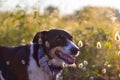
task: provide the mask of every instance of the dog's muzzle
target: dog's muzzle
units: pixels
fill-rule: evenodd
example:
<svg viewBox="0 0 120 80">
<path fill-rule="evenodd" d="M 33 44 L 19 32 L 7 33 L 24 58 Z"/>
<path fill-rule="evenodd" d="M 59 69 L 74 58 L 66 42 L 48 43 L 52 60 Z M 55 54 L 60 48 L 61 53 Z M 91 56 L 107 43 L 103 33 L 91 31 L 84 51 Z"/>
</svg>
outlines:
<svg viewBox="0 0 120 80">
<path fill-rule="evenodd" d="M 79 50 L 79 49 L 72 41 L 68 41 L 68 43 L 65 47 L 64 46 L 62 50 L 57 50 L 56 49 L 55 54 L 66 63 L 68 64 L 72 64 L 75 63 L 76 59 L 76 57 L 75 57 L 77 54 Z"/>
</svg>

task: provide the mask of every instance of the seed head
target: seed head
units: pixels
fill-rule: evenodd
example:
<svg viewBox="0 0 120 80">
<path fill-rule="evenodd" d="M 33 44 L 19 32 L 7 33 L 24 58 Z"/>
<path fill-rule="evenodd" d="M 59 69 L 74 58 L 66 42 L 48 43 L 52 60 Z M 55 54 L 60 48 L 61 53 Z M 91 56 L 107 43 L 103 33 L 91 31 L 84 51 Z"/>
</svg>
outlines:
<svg viewBox="0 0 120 80">
<path fill-rule="evenodd" d="M 88 63 L 85 59 L 83 62 L 84 66 L 87 66 L 88 64 Z"/>
<path fill-rule="evenodd" d="M 106 69 L 104 69 L 106 68 L 102 69 L 102 73 L 105 74 L 106 73 Z"/>
<path fill-rule="evenodd" d="M 83 68 L 84 67 L 83 63 L 81 63 L 77 66 L 80 68 Z"/>
<path fill-rule="evenodd" d="M 120 56 L 120 51 L 118 51 L 118 55 Z"/>
<path fill-rule="evenodd" d="M 100 42 L 97 42 L 97 48 L 100 49 L 102 47 Z"/>
<path fill-rule="evenodd" d="M 115 40 L 120 40 L 120 36 L 117 31 L 115 35 Z"/>
<path fill-rule="evenodd" d="M 83 47 L 83 42 L 80 40 L 78 43 L 78 47 Z"/>
</svg>

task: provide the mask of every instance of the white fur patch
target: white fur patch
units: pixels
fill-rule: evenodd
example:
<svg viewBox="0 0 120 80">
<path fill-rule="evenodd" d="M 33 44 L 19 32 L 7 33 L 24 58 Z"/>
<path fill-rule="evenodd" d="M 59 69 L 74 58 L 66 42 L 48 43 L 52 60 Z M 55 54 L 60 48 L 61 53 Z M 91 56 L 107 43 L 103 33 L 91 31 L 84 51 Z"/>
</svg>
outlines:
<svg viewBox="0 0 120 80">
<path fill-rule="evenodd" d="M 50 76 L 46 73 L 44 72 L 42 68 L 37 66 L 36 61 L 34 59 L 32 55 L 33 55 L 34 46 L 33 48 L 33 45 L 35 44 L 31 44 L 30 49 L 30 59 L 28 69 L 28 74 L 29 80 L 50 80 Z"/>
<path fill-rule="evenodd" d="M 2 71 L 0 71 L 0 80 L 5 80 L 2 75 Z"/>
</svg>

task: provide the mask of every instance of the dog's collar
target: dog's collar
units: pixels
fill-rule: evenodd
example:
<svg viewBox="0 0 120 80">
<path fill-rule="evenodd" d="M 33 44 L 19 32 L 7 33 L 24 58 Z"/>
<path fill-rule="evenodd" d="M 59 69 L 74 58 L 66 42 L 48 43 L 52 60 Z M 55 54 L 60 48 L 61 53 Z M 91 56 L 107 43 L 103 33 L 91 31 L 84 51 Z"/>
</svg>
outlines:
<svg viewBox="0 0 120 80">
<path fill-rule="evenodd" d="M 39 46 L 38 55 L 38 59 L 41 59 L 44 55 L 45 57 L 45 53 L 41 45 Z"/>
<path fill-rule="evenodd" d="M 38 49 L 38 59 L 42 58 L 45 54 L 44 50 L 43 49 L 41 44 Z M 30 48 L 30 54 L 33 54 L 34 52 L 34 45 L 36 44 L 31 43 Z"/>
</svg>

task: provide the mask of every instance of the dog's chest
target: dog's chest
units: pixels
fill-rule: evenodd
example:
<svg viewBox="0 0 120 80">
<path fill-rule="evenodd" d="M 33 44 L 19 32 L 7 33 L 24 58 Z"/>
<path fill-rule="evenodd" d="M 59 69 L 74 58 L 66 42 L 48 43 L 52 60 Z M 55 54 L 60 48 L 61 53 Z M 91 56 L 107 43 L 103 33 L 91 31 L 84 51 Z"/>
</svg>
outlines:
<svg viewBox="0 0 120 80">
<path fill-rule="evenodd" d="M 49 75 L 45 73 L 42 69 L 42 68 L 37 66 L 36 62 L 32 56 L 30 56 L 30 59 L 28 69 L 28 76 L 29 80 L 50 80 Z"/>
</svg>

